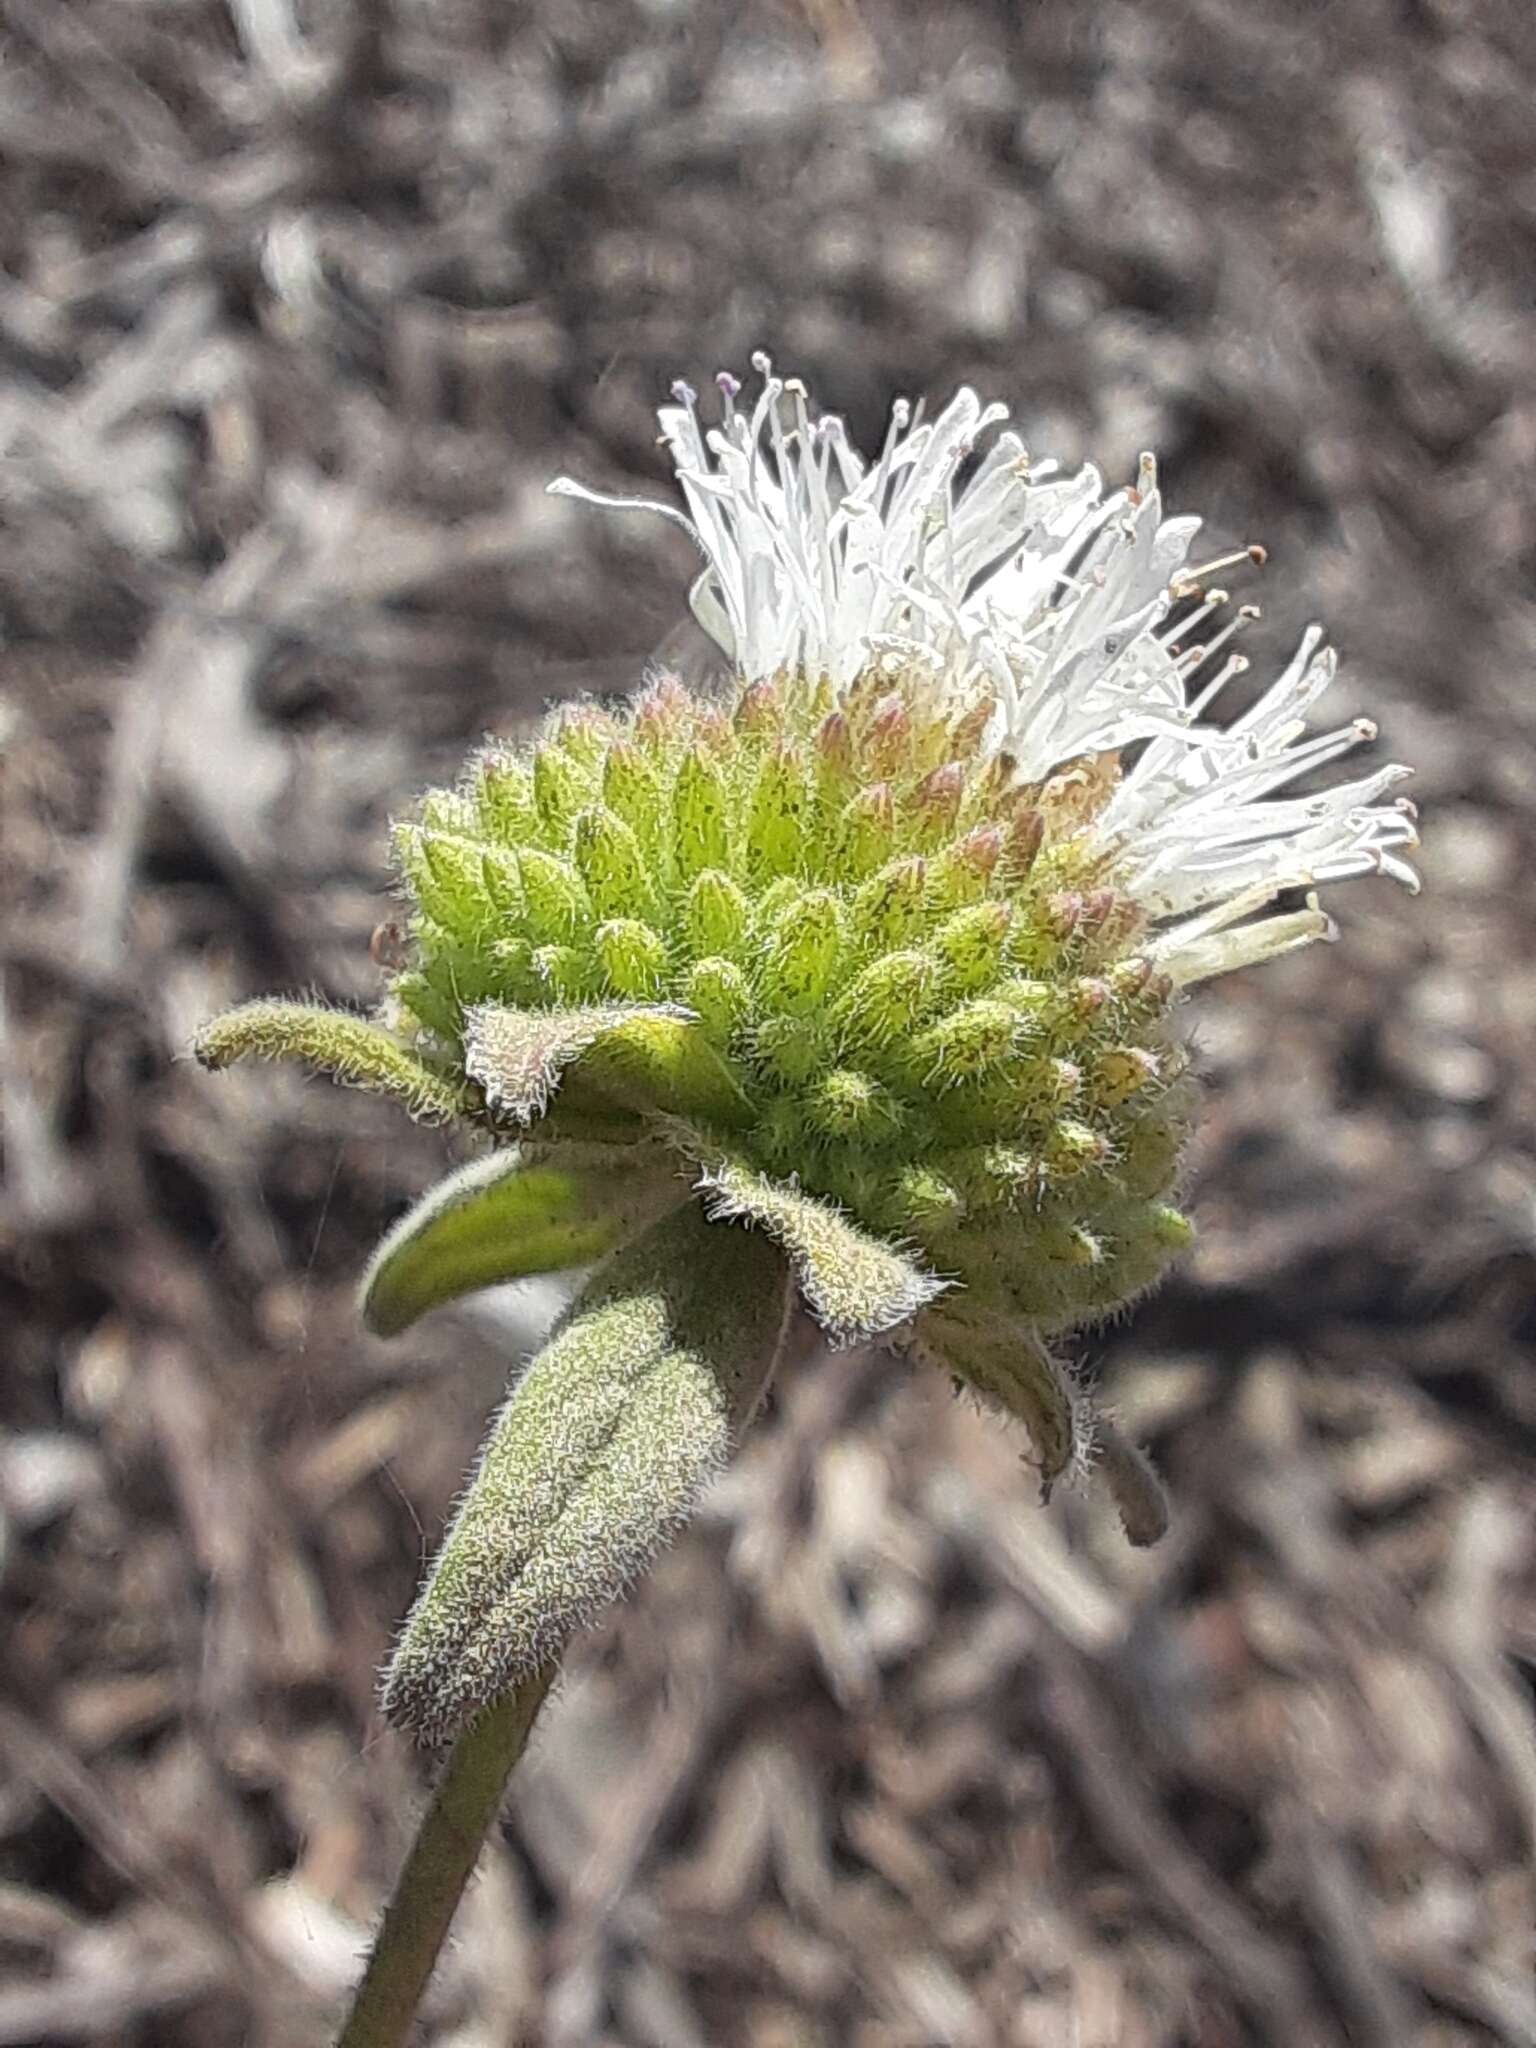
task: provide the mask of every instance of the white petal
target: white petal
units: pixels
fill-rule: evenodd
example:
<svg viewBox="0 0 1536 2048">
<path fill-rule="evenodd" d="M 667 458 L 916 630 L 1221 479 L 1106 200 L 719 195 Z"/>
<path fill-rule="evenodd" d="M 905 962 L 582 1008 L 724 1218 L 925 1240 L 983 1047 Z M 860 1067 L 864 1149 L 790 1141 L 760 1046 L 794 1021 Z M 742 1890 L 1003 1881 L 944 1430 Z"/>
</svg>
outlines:
<svg viewBox="0 0 1536 2048">
<path fill-rule="evenodd" d="M 737 382 L 722 373 L 719 423 L 702 425 L 695 393 L 681 384 L 658 414 L 687 508 L 606 498 L 561 479 L 550 488 L 594 502 L 660 512 L 689 531 L 707 564 L 690 593 L 695 615 L 747 680 L 800 669 L 846 689 L 878 654 L 895 653 L 961 702 L 987 691 L 998 699 L 986 744 L 1010 750 L 1027 781 L 1085 754 L 1123 754 L 1121 780 L 1095 824 L 1160 935 L 1153 943 L 1167 970 L 1186 981 L 1306 944 L 1331 929 L 1320 911 L 1273 913 L 1281 894 L 1373 871 L 1418 886 L 1400 851 L 1416 843 L 1409 809 L 1379 800 L 1409 771 L 1395 765 L 1311 795 L 1277 795 L 1376 735 L 1367 720 L 1305 739 L 1308 716 L 1334 679 L 1337 661 L 1315 626 L 1252 707 L 1225 728 L 1210 721 L 1211 705 L 1247 662 L 1238 654 L 1209 671 L 1252 608 L 1195 641 L 1228 600 L 1204 580 L 1244 556 L 1189 569 L 1198 519 L 1164 517 L 1155 461 L 1144 455 L 1134 488 L 1108 492 L 1094 467 L 1064 477 L 999 427 L 1007 412 L 963 386 L 932 421 L 898 399 L 879 458 L 868 463 L 849 445 L 840 419 L 813 414 L 801 385 L 755 357 L 763 388 L 749 412 L 736 406 Z"/>
</svg>

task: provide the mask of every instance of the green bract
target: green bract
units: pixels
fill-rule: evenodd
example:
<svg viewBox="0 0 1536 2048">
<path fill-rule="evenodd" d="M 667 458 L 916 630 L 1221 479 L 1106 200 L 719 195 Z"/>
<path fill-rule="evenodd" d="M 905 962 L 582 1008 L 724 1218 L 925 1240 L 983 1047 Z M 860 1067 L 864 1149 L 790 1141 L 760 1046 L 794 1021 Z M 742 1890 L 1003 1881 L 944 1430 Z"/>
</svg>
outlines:
<svg viewBox="0 0 1536 2048">
<path fill-rule="evenodd" d="M 774 1273 L 833 1345 L 880 1339 L 912 1350 L 1024 1423 L 1044 1482 L 1081 1456 L 1092 1432 L 1051 1340 L 1117 1309 L 1152 1283 L 1190 1233 L 1169 1199 L 1186 1121 L 1184 1062 L 1168 1031 L 1171 986 L 1138 950 L 1143 914 L 1120 889 L 1095 821 L 1115 775 L 1106 756 L 1025 787 L 1007 756 L 982 751 L 986 705 L 949 716 L 922 678 L 879 663 L 840 697 L 800 677 L 754 683 L 711 703 L 664 679 L 620 712 L 586 706 L 553 714 L 532 746 L 488 745 L 453 790 L 432 791 L 394 835 L 411 948 L 375 1021 L 289 1004 L 252 1004 L 207 1026 L 198 1051 L 213 1066 L 246 1054 L 293 1057 L 480 1130 L 499 1148 L 427 1197 L 382 1245 L 364 1285 L 365 1314 L 385 1334 L 470 1288 L 614 1256 L 507 1408 L 386 1687 L 394 1711 L 434 1736 L 449 1731 L 625 1582 L 675 1524 L 752 1405 L 727 1386 L 729 1360 L 754 1399 L 773 1369 Z M 611 1408 L 617 1433 L 584 1466 L 571 1450 Z M 1129 1453 L 1116 1442 L 1105 1469 L 1129 1498 Z M 750 1286 L 739 1271 L 742 1232 L 760 1244 Z M 735 1292 L 696 1342 L 700 1303 Z M 658 1325 L 658 1302 L 673 1304 L 679 1329 Z"/>
</svg>

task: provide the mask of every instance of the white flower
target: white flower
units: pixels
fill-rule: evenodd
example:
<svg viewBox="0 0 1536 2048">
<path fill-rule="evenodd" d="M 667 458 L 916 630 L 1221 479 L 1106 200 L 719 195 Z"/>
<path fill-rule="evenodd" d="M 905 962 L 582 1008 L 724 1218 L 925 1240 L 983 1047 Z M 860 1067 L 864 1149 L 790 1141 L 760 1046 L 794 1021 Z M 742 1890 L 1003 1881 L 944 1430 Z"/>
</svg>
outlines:
<svg viewBox="0 0 1536 2048">
<path fill-rule="evenodd" d="M 1198 519 L 1164 519 L 1154 460 L 1144 455 L 1136 485 L 1108 492 L 1095 468 L 1064 477 L 1005 430 L 978 445 L 1008 414 L 963 387 L 932 422 L 898 399 L 879 459 L 860 458 L 835 415 L 814 415 L 799 380 L 781 380 L 758 355 L 763 391 L 749 413 L 738 406 L 739 384 L 722 373 L 720 422 L 706 428 L 686 384 L 658 414 L 687 508 L 602 496 L 562 477 L 549 488 L 602 505 L 653 510 L 685 527 L 707 563 L 691 591 L 694 614 L 748 680 L 801 670 L 844 687 L 883 656 L 923 668 L 958 701 L 989 693 L 998 703 L 987 744 L 1015 755 L 1022 780 L 1035 781 L 1084 756 L 1117 755 L 1119 775 L 1094 824 L 1113 846 L 1121 878 L 1148 910 L 1160 965 L 1186 984 L 1334 934 L 1310 893 L 1304 909 L 1276 910 L 1279 897 L 1376 870 L 1418 887 L 1399 850 L 1416 845 L 1411 804 L 1380 800 L 1411 772 L 1398 764 L 1306 796 L 1274 794 L 1376 735 L 1366 719 L 1306 740 L 1306 718 L 1334 677 L 1337 660 L 1310 628 L 1289 665 L 1249 711 L 1224 728 L 1208 717 L 1221 688 L 1249 664 L 1224 648 L 1257 611 L 1246 606 L 1200 638 L 1231 600 L 1207 578 L 1264 552 L 1256 548 L 1194 569 L 1186 566 Z"/>
</svg>

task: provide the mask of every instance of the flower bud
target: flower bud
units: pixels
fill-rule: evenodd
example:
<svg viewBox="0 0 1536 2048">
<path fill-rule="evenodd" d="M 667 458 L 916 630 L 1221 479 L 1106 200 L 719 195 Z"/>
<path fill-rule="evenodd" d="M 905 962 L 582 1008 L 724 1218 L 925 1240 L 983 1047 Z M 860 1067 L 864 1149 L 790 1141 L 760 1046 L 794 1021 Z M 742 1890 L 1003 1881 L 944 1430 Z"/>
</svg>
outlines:
<svg viewBox="0 0 1536 2048">
<path fill-rule="evenodd" d="M 1004 851 L 1004 866 L 1009 879 L 1015 883 L 1022 882 L 1032 871 L 1044 841 L 1044 820 L 1038 809 L 1020 808 L 1015 811 L 1006 828 Z"/>
<path fill-rule="evenodd" d="M 734 722 L 738 733 L 760 737 L 770 736 L 778 727 L 779 694 L 774 683 L 767 679 L 758 679 L 742 691 L 737 702 Z"/>
<path fill-rule="evenodd" d="M 1167 1188 L 1175 1172 L 1181 1147 L 1181 1133 L 1173 1120 L 1153 1114 L 1134 1124 L 1123 1142 L 1116 1168 L 1116 1181 L 1130 1196 L 1155 1197 Z"/>
<path fill-rule="evenodd" d="M 782 911 L 774 921 L 758 971 L 757 988 L 761 1007 L 794 1016 L 808 1015 L 821 1007 L 846 947 L 845 924 L 839 900 L 831 890 L 806 891 Z"/>
<path fill-rule="evenodd" d="M 865 755 L 871 770 L 882 780 L 896 780 L 906 771 L 912 750 L 913 735 L 911 714 L 901 693 L 889 693 L 874 706 L 863 734 Z"/>
<path fill-rule="evenodd" d="M 813 1125 L 832 1137 L 877 1142 L 889 1136 L 901 1120 L 901 1108 L 881 1085 L 868 1075 L 851 1068 L 841 1067 L 830 1070 L 817 1082 L 808 1100 L 808 1115 Z"/>
<path fill-rule="evenodd" d="M 937 846 L 953 828 L 958 816 L 966 782 L 966 772 L 960 762 L 951 760 L 930 772 L 918 785 L 913 797 L 913 826 L 921 844 L 926 847 Z"/>
<path fill-rule="evenodd" d="M 592 904 L 579 874 L 571 863 L 531 847 L 518 849 L 518 867 L 525 900 L 529 935 L 546 943 L 564 941 L 590 925 L 593 917 Z"/>
<path fill-rule="evenodd" d="M 799 750 L 791 742 L 780 740 L 765 755 L 749 800 L 746 828 L 746 853 L 749 875 L 760 882 L 795 871 L 801 858 L 807 807 L 807 791 L 804 765 Z"/>
<path fill-rule="evenodd" d="M 888 863 L 860 887 L 854 899 L 849 931 L 853 943 L 867 950 L 884 951 L 900 947 L 920 937 L 931 921 L 927 899 L 928 863 L 920 856 L 910 856 Z"/>
<path fill-rule="evenodd" d="M 683 880 L 709 870 L 723 871 L 730 866 L 729 789 L 719 760 L 697 746 L 685 754 L 679 766 L 673 793 L 674 862 L 677 875 Z"/>
<path fill-rule="evenodd" d="M 986 730 L 996 715 L 998 707 L 995 699 L 989 695 L 980 695 L 954 719 L 950 729 L 950 752 L 957 761 L 967 762 L 979 751 Z"/>
<path fill-rule="evenodd" d="M 618 740 L 611 746 L 603 766 L 602 797 L 607 809 L 619 818 L 634 834 L 648 861 L 653 863 L 661 845 L 668 814 L 661 779 L 652 757 L 629 740 Z"/>
<path fill-rule="evenodd" d="M 594 991 L 591 956 L 583 949 L 561 943 L 554 943 L 535 948 L 531 963 L 535 977 L 545 1001 L 557 1003 L 576 1003 Z"/>
<path fill-rule="evenodd" d="M 763 1017 L 754 1030 L 754 1053 L 760 1065 L 778 1084 L 801 1088 L 826 1065 L 826 1047 L 822 1031 L 808 1018 L 778 1014 Z"/>
<path fill-rule="evenodd" d="M 891 853 L 895 829 L 895 808 L 893 794 L 889 784 L 880 782 L 864 790 L 845 807 L 840 821 L 839 838 L 842 870 L 851 880 L 866 876 L 885 862 Z"/>
<path fill-rule="evenodd" d="M 575 824 L 575 860 L 596 916 L 600 918 L 643 917 L 653 914 L 656 900 L 653 882 L 633 830 L 604 806 L 595 806 L 580 813 Z"/>
<path fill-rule="evenodd" d="M 1107 978 L 1114 993 L 1122 1001 L 1131 1002 L 1144 993 L 1154 978 L 1154 969 L 1151 961 L 1140 955 L 1115 963 L 1108 971 Z"/>
<path fill-rule="evenodd" d="M 937 903 L 950 907 L 958 907 L 975 902 L 985 895 L 1002 849 L 1002 837 L 996 826 L 977 826 L 946 848 L 931 862 L 931 893 Z"/>
<path fill-rule="evenodd" d="M 1095 1068 L 1095 1091 L 1098 1099 L 1106 1108 L 1116 1108 L 1155 1083 L 1159 1077 L 1159 1065 L 1156 1055 L 1144 1048 L 1116 1046 L 1101 1054 Z"/>
<path fill-rule="evenodd" d="M 1066 890 L 1053 893 L 1046 900 L 1044 907 L 1045 926 L 1056 939 L 1065 942 L 1076 935 L 1082 922 L 1084 913 L 1084 897 L 1079 891 Z"/>
<path fill-rule="evenodd" d="M 615 919 L 602 924 L 594 937 L 608 982 L 615 994 L 637 1001 L 650 1001 L 660 993 L 667 963 L 666 947 L 660 936 L 649 924 L 633 919 Z"/>
<path fill-rule="evenodd" d="M 976 1080 L 1001 1068 L 1013 1054 L 1017 1019 L 1008 1004 L 978 999 L 954 1010 L 912 1041 L 912 1059 L 936 1087 L 945 1088 Z"/>
<path fill-rule="evenodd" d="M 1058 1120 L 1047 1135 L 1042 1157 L 1048 1173 L 1058 1179 L 1067 1179 L 1105 1162 L 1109 1153 L 1109 1144 L 1102 1135 L 1081 1121 L 1065 1117 Z"/>
<path fill-rule="evenodd" d="M 997 981 L 1012 921 L 1012 910 L 1006 902 L 993 900 L 972 906 L 950 916 L 932 937 L 931 948 L 953 994 L 969 994 Z"/>
<path fill-rule="evenodd" d="M 958 1187 L 932 1166 L 914 1165 L 901 1169 L 889 1213 L 891 1227 L 901 1233 L 942 1233 L 955 1227 L 963 1220 L 966 1210 L 965 1198 Z"/>
<path fill-rule="evenodd" d="M 665 751 L 680 743 L 696 725 L 699 707 L 697 700 L 675 675 L 663 674 L 655 679 L 636 699 L 631 725 L 638 741 L 648 747 Z"/>
<path fill-rule="evenodd" d="M 750 993 L 746 975 L 735 962 L 719 957 L 706 957 L 695 962 L 685 984 L 685 1002 L 695 1012 L 716 1043 L 726 1043 L 750 1011 Z"/>
<path fill-rule="evenodd" d="M 622 742 L 623 728 L 611 714 L 595 704 L 580 702 L 559 707 L 552 716 L 552 727 L 560 748 L 588 774 L 588 787 L 596 793 L 600 786 L 605 759 L 612 745 Z"/>
<path fill-rule="evenodd" d="M 883 1048 L 925 1018 L 939 1000 L 940 977 L 933 959 L 924 952 L 909 950 L 886 954 L 861 971 L 832 1008 L 832 1021 L 842 1043 L 851 1054 Z"/>
<path fill-rule="evenodd" d="M 807 820 L 807 830 L 824 842 L 837 832 L 840 815 L 858 781 L 854 769 L 854 740 L 849 721 L 843 710 L 831 711 L 815 729 L 810 750 L 812 801 Z"/>
<path fill-rule="evenodd" d="M 596 793 L 597 779 L 589 766 L 578 761 L 567 748 L 557 743 L 546 743 L 535 748 L 533 759 L 533 789 L 536 806 L 547 843 L 566 844 L 577 815 Z"/>
<path fill-rule="evenodd" d="M 395 851 L 408 887 L 421 911 L 443 932 L 456 940 L 488 927 L 495 919 L 495 906 L 486 888 L 479 845 L 474 841 L 417 826 L 401 826 L 395 831 Z"/>
<path fill-rule="evenodd" d="M 722 871 L 707 870 L 697 876 L 686 898 L 684 918 L 689 949 L 697 956 L 735 957 L 745 938 L 751 915 L 746 897 L 738 884 Z"/>
<path fill-rule="evenodd" d="M 484 836 L 509 847 L 521 843 L 538 828 L 531 767 L 524 758 L 492 746 L 473 759 L 467 784 L 479 828 Z"/>
</svg>

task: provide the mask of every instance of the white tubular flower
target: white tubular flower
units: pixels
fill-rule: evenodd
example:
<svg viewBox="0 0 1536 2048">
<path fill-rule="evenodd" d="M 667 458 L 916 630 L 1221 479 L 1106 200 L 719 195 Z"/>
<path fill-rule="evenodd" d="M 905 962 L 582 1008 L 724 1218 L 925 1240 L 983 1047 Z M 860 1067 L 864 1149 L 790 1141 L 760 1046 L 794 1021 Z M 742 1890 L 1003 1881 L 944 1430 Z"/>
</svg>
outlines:
<svg viewBox="0 0 1536 2048">
<path fill-rule="evenodd" d="M 876 663 L 918 672 L 956 703 L 989 696 L 996 704 L 986 744 L 1013 757 L 1021 783 L 1042 783 L 1070 764 L 1099 763 L 1096 818 L 1120 882 L 1140 902 L 1154 929 L 1151 952 L 1174 981 L 1188 984 L 1334 934 L 1310 892 L 1304 909 L 1275 910 L 1278 898 L 1372 871 L 1418 886 L 1402 853 L 1416 844 L 1411 804 L 1381 800 L 1411 772 L 1398 764 L 1307 796 L 1276 794 L 1376 735 L 1367 719 L 1305 739 L 1306 718 L 1334 677 L 1337 660 L 1310 628 L 1288 666 L 1248 712 L 1222 727 L 1208 715 L 1223 687 L 1249 664 L 1227 644 L 1258 612 L 1247 605 L 1217 624 L 1231 599 L 1207 580 L 1224 568 L 1265 559 L 1258 547 L 1191 569 L 1187 557 L 1200 520 L 1164 517 L 1154 458 L 1144 455 L 1135 485 L 1108 491 L 1092 466 L 1065 477 L 999 426 L 1008 412 L 962 387 L 932 422 L 898 399 L 879 458 L 869 463 L 852 448 L 838 416 L 814 414 L 799 380 L 783 380 L 757 355 L 762 393 L 745 411 L 735 377 L 721 373 L 719 422 L 702 423 L 695 392 L 680 382 L 658 416 L 687 508 L 600 495 L 562 477 L 550 489 L 604 506 L 653 510 L 686 528 L 707 564 L 691 590 L 694 614 L 747 681 L 798 673 L 845 690 Z"/>
</svg>

